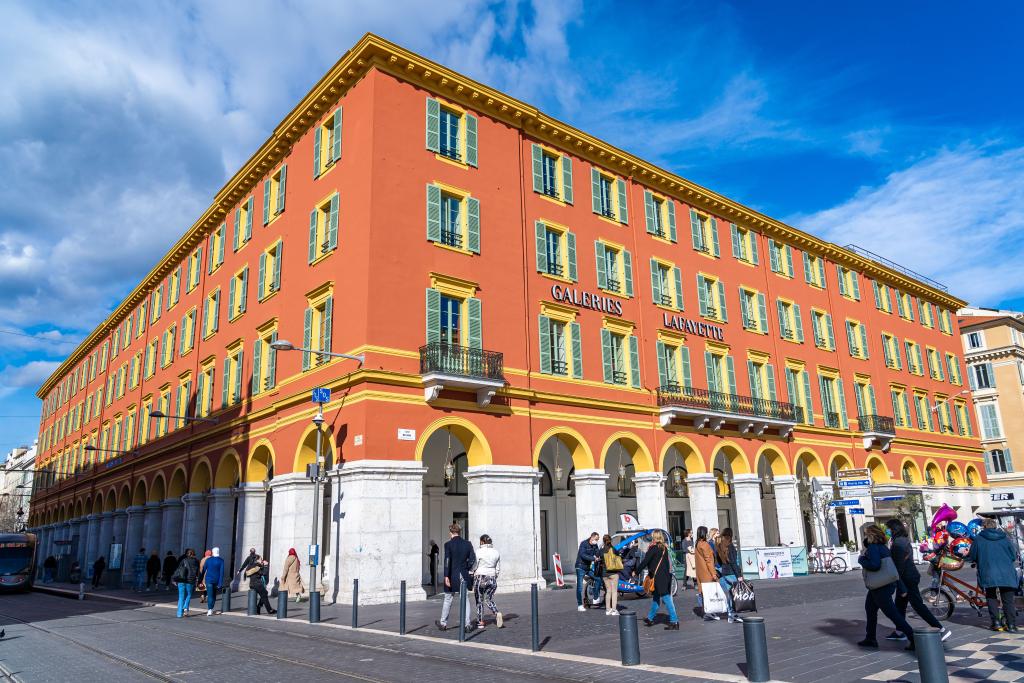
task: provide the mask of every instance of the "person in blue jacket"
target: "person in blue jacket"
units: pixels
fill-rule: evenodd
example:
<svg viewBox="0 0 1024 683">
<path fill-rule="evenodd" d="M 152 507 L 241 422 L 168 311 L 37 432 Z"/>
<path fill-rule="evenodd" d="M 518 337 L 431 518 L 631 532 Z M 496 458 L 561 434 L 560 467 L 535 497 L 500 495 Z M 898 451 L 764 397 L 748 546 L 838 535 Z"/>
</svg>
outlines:
<svg viewBox="0 0 1024 683">
<path fill-rule="evenodd" d="M 907 637 L 908 643 L 905 649 L 911 651 L 915 650 L 913 631 L 904 617 L 897 609 L 893 601 L 899 578 L 893 578 L 891 583 L 868 590 L 865 601 L 866 623 L 866 638 L 857 643 L 860 647 L 877 648 L 878 644 L 876 633 L 879 609 Z M 858 560 L 865 573 L 880 571 L 884 558 L 892 558 L 887 545 L 888 540 L 886 534 L 877 526 L 871 524 L 864 527 L 864 545 Z"/>
<path fill-rule="evenodd" d="M 985 590 L 991 621 L 991 630 L 1017 632 L 1014 595 L 1018 582 L 1017 572 L 1015 567 L 1016 553 L 1006 533 L 999 528 L 996 519 L 985 519 L 982 530 L 974 539 L 968 560 L 977 564 L 977 570 L 980 587 Z M 1002 620 L 1000 616 L 1000 601 L 1002 605 Z"/>
<path fill-rule="evenodd" d="M 212 550 L 212 555 L 205 561 L 201 574 L 200 581 L 205 583 L 207 590 L 207 599 L 208 607 L 207 616 L 212 616 L 217 594 L 217 590 L 221 586 L 224 575 L 224 562 L 220 555 L 220 548 L 215 546 Z"/>
<path fill-rule="evenodd" d="M 594 532 L 580 543 L 575 563 L 576 583 L 576 596 L 578 611 L 586 611 L 583 598 L 584 582 L 585 577 L 589 575 L 593 576 L 592 565 L 598 559 L 599 549 L 598 543 L 600 538 L 598 532 Z"/>
</svg>

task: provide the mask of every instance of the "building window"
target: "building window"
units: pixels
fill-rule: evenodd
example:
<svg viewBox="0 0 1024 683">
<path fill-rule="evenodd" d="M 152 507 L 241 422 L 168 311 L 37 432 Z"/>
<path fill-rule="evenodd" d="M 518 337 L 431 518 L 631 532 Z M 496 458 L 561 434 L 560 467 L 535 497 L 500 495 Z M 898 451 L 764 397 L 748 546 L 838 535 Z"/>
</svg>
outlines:
<svg viewBox="0 0 1024 683">
<path fill-rule="evenodd" d="M 572 160 L 568 157 L 544 148 L 537 144 L 532 144 L 532 153 L 533 191 L 569 204 L 573 204 Z"/>
<path fill-rule="evenodd" d="M 772 272 L 783 276 L 792 278 L 794 274 L 794 269 L 792 255 L 792 248 L 788 245 L 769 239 L 768 243 L 770 267 Z"/>
<path fill-rule="evenodd" d="M 542 221 L 535 221 L 535 230 L 537 266 L 537 271 L 544 274 L 566 279 L 573 282 L 577 282 L 576 235 L 567 229 L 550 225 Z"/>
<path fill-rule="evenodd" d="M 978 406 L 982 435 L 982 439 L 995 439 L 1002 438 L 1002 433 L 996 403 L 983 403 Z"/>
<path fill-rule="evenodd" d="M 150 324 L 156 323 L 160 318 L 162 313 L 164 298 L 165 286 L 161 283 L 152 294 L 150 309 Z M 102 366 L 100 370 L 104 369 Z"/>
<path fill-rule="evenodd" d="M 657 305 L 671 308 L 678 311 L 683 311 L 683 300 L 681 270 L 673 265 L 652 258 L 650 262 L 652 290 L 652 301 Z"/>
<path fill-rule="evenodd" d="M 220 291 L 218 288 L 208 296 L 204 303 L 203 330 L 203 338 L 206 339 L 216 333 L 219 327 L 219 315 Z"/>
<path fill-rule="evenodd" d="M 174 358 L 175 326 L 171 325 L 163 334 L 161 339 L 160 358 L 160 362 L 161 368 L 165 368 L 170 365 Z"/>
<path fill-rule="evenodd" d="M 680 392 L 684 389 L 688 390 L 692 388 L 692 382 L 689 349 L 681 343 L 674 344 L 669 342 L 658 341 L 656 346 L 659 376 L 659 387 L 662 391 L 671 392 Z"/>
<path fill-rule="evenodd" d="M 264 181 L 263 194 L 263 224 L 266 225 L 283 212 L 285 205 L 285 198 L 287 175 L 287 164 L 283 164 L 277 171 Z"/>
<path fill-rule="evenodd" d="M 898 340 L 894 335 L 882 332 L 883 351 L 886 367 L 898 370 L 902 369 L 902 363 L 900 351 L 900 345 Z"/>
<path fill-rule="evenodd" d="M 759 261 L 757 234 L 751 230 L 732 224 L 730 224 L 732 240 L 733 256 L 739 260 L 749 263 L 753 265 L 757 265 Z"/>
<path fill-rule="evenodd" d="M 832 322 L 831 315 L 818 310 L 812 309 L 812 324 L 814 335 L 814 340 L 815 346 L 821 349 L 831 351 L 835 351 L 835 343 L 834 330 Z"/>
<path fill-rule="evenodd" d="M 891 288 L 887 285 L 874 280 L 872 280 L 875 305 L 878 310 L 888 313 L 892 312 Z"/>
<path fill-rule="evenodd" d="M 813 424 L 813 401 L 811 393 L 809 374 L 805 369 L 793 367 L 786 367 L 787 394 L 791 403 L 796 407 L 800 421 L 805 424 Z"/>
<path fill-rule="evenodd" d="M 234 320 L 246 312 L 248 281 L 248 266 L 245 266 L 242 270 L 235 274 L 230 281 L 229 286 L 229 299 L 228 310 L 229 320 Z"/>
<path fill-rule="evenodd" d="M 178 417 L 174 420 L 176 429 L 188 423 L 183 419 L 190 415 L 190 410 L 192 398 L 192 383 L 191 374 L 187 374 L 186 376 L 180 379 L 176 394 L 174 414 Z"/>
<path fill-rule="evenodd" d="M 330 362 L 330 357 L 322 354 L 332 351 L 333 308 L 333 297 L 329 294 L 310 301 L 310 305 L 305 309 L 304 322 L 304 348 L 309 349 L 313 352 L 303 352 L 302 366 L 303 372 Z"/>
<path fill-rule="evenodd" d="M 950 311 L 946 309 L 941 309 L 939 316 L 939 328 L 942 333 L 948 335 L 952 335 L 952 317 Z"/>
<path fill-rule="evenodd" d="M 199 375 L 197 385 L 196 408 L 196 415 L 201 417 L 210 415 L 212 409 L 212 400 L 214 388 L 215 374 L 216 365 L 215 360 L 211 358 L 204 362 Z"/>
<path fill-rule="evenodd" d="M 144 377 L 147 379 L 154 375 L 156 368 L 157 360 L 159 355 L 158 351 L 159 339 L 154 339 L 147 344 L 146 352 Z"/>
<path fill-rule="evenodd" d="M 750 385 L 751 395 L 753 399 L 776 401 L 777 399 L 775 374 L 773 366 L 765 360 L 760 358 L 750 358 L 747 362 L 748 380 Z"/>
<path fill-rule="evenodd" d="M 709 391 L 724 394 L 737 394 L 734 364 L 733 358 L 726 354 L 709 351 L 705 351 L 705 367 Z"/>
<path fill-rule="evenodd" d="M 849 352 L 852 357 L 860 359 L 867 359 L 869 356 L 866 328 L 863 324 L 857 321 L 847 320 L 846 325 Z"/>
<path fill-rule="evenodd" d="M 677 239 L 676 215 L 674 202 L 670 199 L 655 195 L 645 189 L 644 194 L 646 227 L 647 233 L 659 238 L 668 240 L 674 243 Z"/>
<path fill-rule="evenodd" d="M 223 264 L 224 259 L 226 224 L 222 223 L 216 230 L 211 233 L 208 242 L 208 264 L 207 268 L 208 274 L 212 273 Z"/>
<path fill-rule="evenodd" d="M 987 453 L 987 458 L 988 472 L 991 474 L 1000 474 L 1009 473 L 1013 471 L 1011 458 L 1008 450 L 1000 449 L 993 449 Z"/>
<path fill-rule="evenodd" d="M 191 292 L 199 283 L 203 249 L 201 246 L 196 248 L 189 257 L 188 265 L 186 292 Z"/>
<path fill-rule="evenodd" d="M 315 128 L 314 137 L 314 178 L 317 178 L 335 165 L 340 160 L 342 148 L 341 142 L 342 122 L 342 108 L 340 107 Z M 282 199 L 280 206 L 283 211 L 283 190 L 281 190 Z M 285 180 L 281 179 L 278 186 L 283 186 Z"/>
<path fill-rule="evenodd" d="M 460 190 L 430 184 L 426 186 L 427 198 L 427 240 L 469 253 L 480 254 L 480 205 L 479 200 Z"/>
<path fill-rule="evenodd" d="M 991 389 L 995 389 L 995 381 L 991 363 L 986 362 L 972 365 L 968 368 L 970 384 L 972 390 Z"/>
<path fill-rule="evenodd" d="M 445 158 L 464 163 L 470 166 L 477 166 L 478 158 L 477 150 L 478 120 L 473 115 L 441 103 L 438 99 L 428 98 L 426 102 L 426 148 Z"/>
<path fill-rule="evenodd" d="M 797 343 L 803 343 L 804 337 L 802 322 L 801 307 L 793 302 L 781 299 L 777 299 L 777 310 L 779 321 L 780 331 L 780 335 L 783 339 Z"/>
<path fill-rule="evenodd" d="M 196 315 L 197 313 L 196 308 L 191 308 L 183 317 L 181 325 L 181 330 L 179 346 L 179 356 L 183 356 L 193 349 L 194 342 Z"/>
<path fill-rule="evenodd" d="M 840 295 L 849 299 L 859 301 L 860 299 L 859 280 L 859 276 L 857 272 L 846 268 L 837 264 L 836 266 Z"/>
<path fill-rule="evenodd" d="M 258 301 L 262 301 L 281 289 L 281 272 L 283 249 L 283 240 L 279 240 L 260 255 L 258 278 L 258 289 L 257 293 Z"/>
<path fill-rule="evenodd" d="M 601 329 L 603 373 L 604 381 L 609 384 L 624 385 L 631 384 L 635 389 L 640 387 L 639 373 L 638 344 L 635 335 L 625 334 L 607 329 Z"/>
<path fill-rule="evenodd" d="M 180 297 L 181 279 L 183 270 L 183 266 L 179 265 L 172 274 L 169 279 L 168 287 L 167 308 L 169 310 L 178 303 Z"/>
<path fill-rule="evenodd" d="M 274 388 L 276 384 L 276 351 L 271 345 L 279 339 L 276 329 L 269 331 L 265 331 L 254 341 L 253 364 L 251 382 L 251 392 L 254 396 Z"/>
<path fill-rule="evenodd" d="M 766 335 L 768 330 L 766 298 L 764 294 L 740 286 L 739 292 L 741 305 L 742 321 L 744 329 Z"/>
<path fill-rule="evenodd" d="M 967 343 L 968 349 L 980 349 L 984 347 L 982 333 L 980 332 L 972 332 L 967 334 Z"/>
<path fill-rule="evenodd" d="M 819 256 L 803 251 L 803 264 L 804 268 L 805 282 L 815 287 L 824 288 L 826 284 L 825 277 L 824 259 Z"/>
<path fill-rule="evenodd" d="M 868 415 L 877 415 L 877 409 L 874 391 L 868 380 L 864 379 L 857 379 L 854 385 L 857 414 L 859 418 Z"/>
<path fill-rule="evenodd" d="M 908 370 L 910 373 L 922 376 L 924 375 L 922 358 L 920 350 L 920 346 L 916 343 L 905 339 L 904 344 L 906 354 Z"/>
<path fill-rule="evenodd" d="M 243 349 L 240 343 L 237 347 L 228 349 L 224 362 L 222 381 L 222 408 L 240 403 L 242 396 Z"/>
<path fill-rule="evenodd" d="M 822 402 L 822 408 L 825 426 L 836 429 L 848 429 L 848 421 L 846 413 L 845 400 L 842 378 L 819 375 L 819 386 Z"/>
<path fill-rule="evenodd" d="M 917 413 L 917 426 L 919 430 L 926 431 L 935 431 L 935 427 L 930 403 L 927 395 L 919 394 L 915 393 L 914 398 L 915 406 Z"/>
<path fill-rule="evenodd" d="M 695 251 L 719 258 L 720 254 L 717 219 L 692 209 L 690 209 L 690 218 L 692 245 Z"/>
<path fill-rule="evenodd" d="M 938 381 L 944 381 L 945 378 L 943 370 L 943 364 L 938 352 L 938 351 L 932 348 L 927 348 L 926 353 L 928 361 L 929 371 L 930 377 Z"/>
<path fill-rule="evenodd" d="M 592 166 L 591 170 L 592 190 L 592 212 L 622 224 L 628 224 L 628 209 L 626 187 L 625 180 L 605 174 Z"/>
<path fill-rule="evenodd" d="M 161 412 L 166 415 L 171 414 L 171 392 L 170 385 L 165 385 L 159 390 L 158 407 Z M 170 419 L 158 419 L 156 429 L 156 438 L 162 437 L 167 434 L 170 427 Z"/>
<path fill-rule="evenodd" d="M 911 295 L 898 291 L 894 291 L 897 303 L 897 310 L 900 317 L 910 321 L 914 321 L 913 298 Z"/>
<path fill-rule="evenodd" d="M 922 325 L 928 328 L 933 328 L 934 324 L 933 305 L 918 297 L 918 308 L 920 315 L 920 321 Z"/>
<path fill-rule="evenodd" d="M 891 395 L 894 417 L 894 422 L 897 427 L 910 427 L 910 414 L 909 405 L 905 390 L 901 387 L 891 387 Z"/>
<path fill-rule="evenodd" d="M 233 250 L 237 251 L 247 244 L 251 238 L 252 232 L 252 223 L 253 197 L 250 196 L 245 203 L 238 207 L 234 215 L 233 238 Z"/>
<path fill-rule="evenodd" d="M 697 283 L 699 311 L 701 316 L 715 321 L 724 323 L 728 321 L 727 307 L 724 284 L 716 278 L 698 273 Z"/>
<path fill-rule="evenodd" d="M 574 378 L 582 378 L 581 344 L 580 327 L 578 323 L 555 319 L 542 315 L 539 318 L 540 352 L 541 372 L 547 374 L 567 376 L 571 373 Z"/>
<path fill-rule="evenodd" d="M 620 247 L 597 241 L 595 246 L 598 287 L 603 290 L 623 296 L 633 297 L 632 257 L 630 252 Z"/>
<path fill-rule="evenodd" d="M 962 385 L 962 376 L 958 357 L 950 353 L 946 353 L 946 363 L 949 379 L 952 384 L 958 385 Z M 1022 376 L 1022 384 L 1024 384 L 1024 376 Z"/>
<path fill-rule="evenodd" d="M 952 416 L 948 397 L 937 395 L 935 405 L 932 411 L 935 414 L 939 432 L 945 434 L 950 434 L 954 433 L 952 425 Z"/>
</svg>

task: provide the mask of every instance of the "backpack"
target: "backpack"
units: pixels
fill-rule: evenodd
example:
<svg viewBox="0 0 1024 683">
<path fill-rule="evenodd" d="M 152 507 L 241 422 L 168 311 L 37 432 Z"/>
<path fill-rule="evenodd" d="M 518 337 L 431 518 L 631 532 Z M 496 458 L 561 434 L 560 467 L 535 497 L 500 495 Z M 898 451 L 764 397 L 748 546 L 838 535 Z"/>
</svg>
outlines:
<svg viewBox="0 0 1024 683">
<path fill-rule="evenodd" d="M 615 552 L 613 548 L 609 548 L 604 554 L 603 558 L 605 569 L 608 571 L 621 571 L 623 568 L 623 563 L 621 557 Z"/>
</svg>

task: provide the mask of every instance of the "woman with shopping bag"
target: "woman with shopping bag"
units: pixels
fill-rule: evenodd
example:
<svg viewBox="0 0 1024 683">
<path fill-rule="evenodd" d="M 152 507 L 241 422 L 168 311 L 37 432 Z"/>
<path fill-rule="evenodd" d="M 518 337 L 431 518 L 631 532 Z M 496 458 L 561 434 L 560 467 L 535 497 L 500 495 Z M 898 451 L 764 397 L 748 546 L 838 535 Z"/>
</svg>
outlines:
<svg viewBox="0 0 1024 683">
<path fill-rule="evenodd" d="M 647 626 L 652 626 L 658 611 L 662 603 L 666 608 L 669 620 L 666 630 L 679 630 L 679 622 L 676 613 L 671 592 L 671 581 L 673 573 L 669 553 L 664 534 L 659 530 L 654 530 L 652 534 L 652 542 L 643 559 L 637 568 L 637 572 L 647 569 L 648 573 L 644 581 L 644 586 L 652 596 L 652 603 L 648 614 L 644 621 Z"/>
<path fill-rule="evenodd" d="M 866 621 L 866 638 L 856 643 L 861 647 L 878 649 L 876 631 L 879 609 L 908 638 L 906 650 L 915 651 L 913 630 L 897 609 L 892 600 L 900 577 L 887 545 L 886 533 L 872 523 L 863 527 L 864 544 L 858 560 L 863 569 L 863 576 L 867 592 L 865 601 Z"/>
<path fill-rule="evenodd" d="M 715 567 L 714 551 L 708 541 L 708 529 L 704 525 L 697 528 L 697 538 L 694 550 L 697 582 L 697 604 L 703 611 L 703 617 L 705 621 L 720 620 L 718 614 L 726 611 L 724 594 L 721 594 L 721 588 L 718 582 L 719 577 Z M 712 608 L 718 606 L 717 597 L 721 595 L 721 608 L 717 612 Z M 709 606 L 709 598 L 713 604 Z"/>
</svg>

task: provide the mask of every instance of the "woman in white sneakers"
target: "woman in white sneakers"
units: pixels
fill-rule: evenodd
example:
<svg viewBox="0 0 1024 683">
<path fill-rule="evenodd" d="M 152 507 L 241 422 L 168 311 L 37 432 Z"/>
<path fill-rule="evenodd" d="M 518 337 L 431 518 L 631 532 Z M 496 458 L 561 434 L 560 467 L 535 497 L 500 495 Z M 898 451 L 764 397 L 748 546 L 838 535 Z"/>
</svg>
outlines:
<svg viewBox="0 0 1024 683">
<path fill-rule="evenodd" d="M 497 627 L 502 629 L 503 623 L 503 617 L 493 601 L 493 597 L 497 587 L 497 582 L 500 566 L 500 553 L 493 547 L 491 538 L 485 534 L 480 537 L 480 546 L 476 553 L 477 563 L 474 572 L 474 595 L 476 603 L 479 629 L 484 627 L 483 613 L 485 605 L 494 614 Z"/>
</svg>

